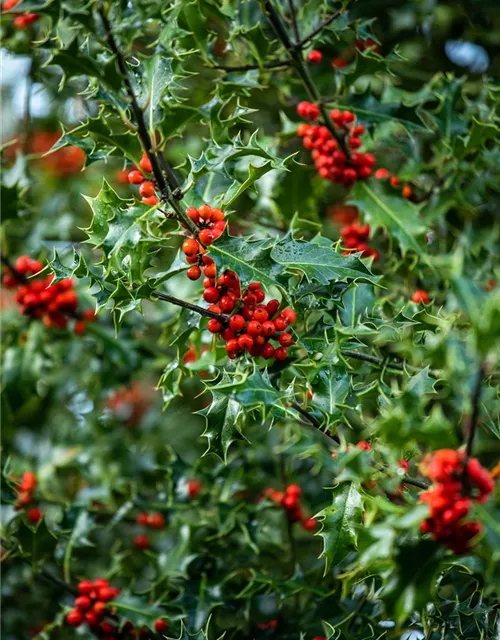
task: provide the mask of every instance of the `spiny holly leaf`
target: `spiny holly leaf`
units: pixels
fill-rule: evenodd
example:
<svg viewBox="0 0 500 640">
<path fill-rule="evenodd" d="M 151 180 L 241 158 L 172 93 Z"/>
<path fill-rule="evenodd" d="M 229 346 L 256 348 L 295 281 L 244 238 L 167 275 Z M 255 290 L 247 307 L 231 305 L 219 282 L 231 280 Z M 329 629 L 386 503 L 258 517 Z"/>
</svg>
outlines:
<svg viewBox="0 0 500 640">
<path fill-rule="evenodd" d="M 38 525 L 32 526 L 25 524 L 24 520 L 21 520 L 18 531 L 16 532 L 15 537 L 23 554 L 26 554 L 30 556 L 32 564 L 35 564 L 47 557 L 51 558 L 55 551 L 58 541 L 54 534 L 48 529 L 45 519 L 42 519 Z"/>
<path fill-rule="evenodd" d="M 402 96 L 394 91 L 391 85 L 379 101 L 372 93 L 370 89 L 358 94 L 352 94 L 346 102 L 332 102 L 327 105 L 333 108 L 348 109 L 354 112 L 360 123 L 371 126 L 378 123 L 385 123 L 398 124 L 411 133 L 423 133 L 430 132 L 431 128 L 425 123 L 420 115 L 420 110 L 413 105 L 406 105 Z"/>
<path fill-rule="evenodd" d="M 275 287 L 279 289 L 285 298 L 289 297 L 283 285 L 278 279 L 282 270 L 281 266 L 271 259 L 271 249 L 275 240 L 270 239 L 253 241 L 229 236 L 226 232 L 210 246 L 209 253 L 217 265 L 218 271 L 222 272 L 227 269 L 233 270 L 238 274 L 243 286 L 247 285 L 252 282 L 261 282 L 266 288 Z"/>
<path fill-rule="evenodd" d="M 123 206 L 129 203 L 118 196 L 104 179 L 102 189 L 95 198 L 86 198 L 94 214 L 91 225 L 86 231 L 89 237 L 88 242 L 103 250 L 104 256 L 102 263 L 105 267 L 107 276 L 112 272 L 120 274 L 125 277 L 130 285 L 144 281 L 144 271 L 150 266 L 151 256 L 158 250 L 162 238 L 150 235 L 148 222 L 153 221 L 155 217 L 154 209 L 147 209 L 143 206 Z"/>
<path fill-rule="evenodd" d="M 287 171 L 287 166 L 294 154 L 283 159 L 271 150 L 262 146 L 257 139 L 258 132 L 254 132 L 246 145 L 242 140 L 240 134 L 236 136 L 231 144 L 215 145 L 209 146 L 198 159 L 189 157 L 191 167 L 187 188 L 194 186 L 189 195 L 195 206 L 207 201 L 214 202 L 224 207 L 229 206 L 238 197 L 255 183 L 257 179 L 273 169 L 280 171 Z"/>
<path fill-rule="evenodd" d="M 338 407 L 345 401 L 350 389 L 350 377 L 344 368 L 330 366 L 320 370 L 312 386 L 314 408 L 325 414 L 329 425 L 334 422 L 338 421 L 342 414 Z"/>
<path fill-rule="evenodd" d="M 333 491 L 333 500 L 332 505 L 322 510 L 318 516 L 322 524 L 322 528 L 319 534 L 323 537 L 324 547 L 321 557 L 325 557 L 325 575 L 331 567 L 340 563 L 348 553 L 356 548 L 358 532 L 362 522 L 362 496 L 353 482 L 346 482 L 336 487 Z"/>
<path fill-rule="evenodd" d="M 243 416 L 242 408 L 238 401 L 226 396 L 213 392 L 212 404 L 197 413 L 204 416 L 206 420 L 206 427 L 202 435 L 208 442 L 208 447 L 205 454 L 214 453 L 226 462 L 228 449 L 234 440 L 244 438 L 241 429 L 241 424 Z"/>
<path fill-rule="evenodd" d="M 358 182 L 354 188 L 348 202 L 358 207 L 364 214 L 366 221 L 375 229 L 383 227 L 398 240 L 401 251 L 404 255 L 408 250 L 413 250 L 419 255 L 423 255 L 423 248 L 419 239 L 426 233 L 426 227 L 419 218 L 420 207 L 401 197 L 390 195 L 383 192 L 379 186 L 370 186 L 366 183 Z"/>
<path fill-rule="evenodd" d="M 377 279 L 357 256 L 342 256 L 333 249 L 332 242 L 319 236 L 310 242 L 294 239 L 290 234 L 273 246 L 270 257 L 277 263 L 285 267 L 285 272 L 290 274 L 303 273 L 309 282 L 319 282 L 326 285 L 332 281 L 350 281 L 358 279 L 375 283 Z"/>
<path fill-rule="evenodd" d="M 123 593 L 111 602 L 110 605 L 116 607 L 120 620 L 121 628 L 125 625 L 127 621 L 131 622 L 136 628 L 146 627 L 150 629 L 154 629 L 154 624 L 156 620 L 164 615 L 164 612 L 157 603 L 147 604 L 144 598 Z"/>
<path fill-rule="evenodd" d="M 169 100 L 175 102 L 180 100 L 176 93 L 183 88 L 177 81 L 186 75 L 184 74 L 179 74 L 174 71 L 172 59 L 168 58 L 161 54 L 157 54 L 147 58 L 141 58 L 141 66 L 144 73 L 136 78 L 141 90 L 138 94 L 138 100 L 146 105 L 144 110 L 146 123 L 152 133 L 163 118 L 164 110 L 162 102 L 166 94 L 169 93 Z"/>
<path fill-rule="evenodd" d="M 229 129 L 237 124 L 246 123 L 250 121 L 245 117 L 258 110 L 242 106 L 238 98 L 233 108 L 232 103 L 235 103 L 233 98 L 223 101 L 216 97 L 200 108 L 201 113 L 205 116 L 210 127 L 212 140 L 220 144 L 225 143 L 231 145 L 234 137 L 229 133 Z"/>
<path fill-rule="evenodd" d="M 142 148 L 137 135 L 127 131 L 122 132 L 112 131 L 108 125 L 104 108 L 100 109 L 99 115 L 94 118 L 89 118 L 83 123 L 67 132 L 63 130 L 63 134 L 52 148 L 51 152 L 69 145 L 79 146 L 86 154 L 86 165 L 99 160 L 103 160 L 110 155 L 117 154 L 123 159 L 123 155 L 135 164 L 139 164 L 142 153 Z"/>
<path fill-rule="evenodd" d="M 82 278 L 86 277 L 89 273 L 89 268 L 82 253 L 78 253 L 74 248 L 71 250 L 72 256 L 71 262 L 68 261 L 66 253 L 62 258 L 60 253 L 55 249 L 54 250 L 52 259 L 47 262 L 51 271 L 54 275 L 54 282 L 73 277 Z M 96 271 L 101 271 L 98 267 Z"/>
</svg>

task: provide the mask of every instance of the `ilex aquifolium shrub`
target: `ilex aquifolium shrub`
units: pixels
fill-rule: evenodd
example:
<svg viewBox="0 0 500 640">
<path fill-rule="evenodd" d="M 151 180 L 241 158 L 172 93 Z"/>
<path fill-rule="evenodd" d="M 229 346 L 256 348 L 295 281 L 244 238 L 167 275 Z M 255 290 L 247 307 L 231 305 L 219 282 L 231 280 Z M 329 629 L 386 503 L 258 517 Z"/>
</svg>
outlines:
<svg viewBox="0 0 500 640">
<path fill-rule="evenodd" d="M 494 638 L 498 632 L 499 351 L 500 299 L 498 288 L 499 133 L 495 10 L 464 3 L 396 3 L 382 7 L 370 2 L 193 0 L 67 3 L 3 2 L 0 26 L 7 59 L 2 90 L 6 115 L 2 159 L 2 484 L 3 633 L 6 638 L 145 638 L 359 640 L 367 638 L 444 640 Z"/>
</svg>

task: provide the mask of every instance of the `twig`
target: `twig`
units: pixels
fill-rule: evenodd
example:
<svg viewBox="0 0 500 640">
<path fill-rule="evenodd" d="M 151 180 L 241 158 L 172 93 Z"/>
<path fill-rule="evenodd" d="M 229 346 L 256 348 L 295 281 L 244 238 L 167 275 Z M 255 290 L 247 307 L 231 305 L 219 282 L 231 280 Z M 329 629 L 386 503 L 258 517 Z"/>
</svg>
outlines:
<svg viewBox="0 0 500 640">
<path fill-rule="evenodd" d="M 211 68 L 215 69 L 229 72 L 236 71 L 243 71 L 259 69 L 272 69 L 291 66 L 291 61 L 287 60 L 281 60 L 283 61 L 268 62 L 261 65 L 257 64 L 251 64 L 230 66 L 222 65 L 212 65 Z"/>
<path fill-rule="evenodd" d="M 471 400 L 472 408 L 470 415 L 465 421 L 464 426 L 464 438 L 466 438 L 466 444 L 462 477 L 462 482 L 466 491 L 469 490 L 468 464 L 471 456 L 474 439 L 476 433 L 480 410 L 480 400 L 482 387 L 482 383 L 485 372 L 485 365 L 482 361 L 478 367 L 475 383 L 473 388 Z"/>
<path fill-rule="evenodd" d="M 422 370 L 417 367 L 415 367 L 404 362 L 393 362 L 387 363 L 386 359 L 369 354 L 362 353 L 358 351 L 349 349 L 341 350 L 342 355 L 355 359 L 367 362 L 375 365 L 379 367 L 386 366 L 387 368 L 396 370 L 402 372 L 408 371 L 410 373 L 417 373 Z M 429 370 L 429 376 L 435 379 L 440 379 L 440 371 Z"/>
<path fill-rule="evenodd" d="M 292 42 L 289 37 L 278 13 L 275 9 L 270 0 L 261 0 L 262 7 L 270 22 L 277 37 L 284 46 L 288 53 L 292 63 L 302 80 L 310 99 L 318 105 L 325 125 L 346 156 L 350 159 L 350 151 L 345 140 L 345 136 L 339 134 L 332 122 L 330 118 L 327 110 L 321 99 L 319 92 L 310 74 L 307 66 L 304 62 L 302 54 L 302 49 L 300 44 Z"/>
<path fill-rule="evenodd" d="M 477 428 L 480 409 L 480 399 L 482 387 L 482 383 L 485 372 L 485 367 L 484 363 L 481 363 L 478 368 L 475 383 L 473 390 L 471 402 L 472 404 L 472 410 L 469 418 L 464 426 L 464 434 L 467 438 L 465 454 L 467 460 L 471 455 L 473 443 Z"/>
<path fill-rule="evenodd" d="M 310 422 L 312 426 L 318 430 L 331 440 L 337 444 L 340 444 L 340 440 L 335 434 L 331 434 L 327 431 L 323 429 L 319 420 L 312 414 L 299 405 L 297 402 L 292 402 L 291 405 L 294 409 Z"/>
<path fill-rule="evenodd" d="M 2 255 L 0 257 L 1 262 L 7 267 L 12 274 L 20 283 L 24 284 L 28 284 L 29 281 L 24 274 L 20 273 L 12 264 L 8 258 Z"/>
<path fill-rule="evenodd" d="M 290 12 L 292 27 L 294 34 L 295 40 L 298 46 L 300 41 L 300 34 L 299 32 L 297 18 L 295 10 L 294 1 L 292 0 L 288 0 L 288 3 Z"/>
<path fill-rule="evenodd" d="M 405 475 L 403 478 L 403 482 L 414 486 L 424 490 L 428 489 L 429 485 L 426 481 L 417 479 L 412 477 L 412 476 Z"/>
<path fill-rule="evenodd" d="M 177 177 L 162 154 L 154 153 L 152 141 L 144 119 L 144 115 L 135 95 L 128 73 L 125 60 L 118 47 L 112 31 L 110 23 L 104 11 L 100 7 L 99 14 L 103 24 L 107 42 L 116 59 L 120 73 L 123 78 L 133 114 L 137 125 L 137 132 L 145 152 L 150 160 L 153 174 L 160 190 L 161 199 L 171 205 L 175 210 L 179 218 L 190 230 L 196 237 L 199 229 L 178 205 L 177 201 L 182 195 Z M 169 183 L 165 179 L 162 169 L 166 172 Z M 172 191 L 172 198 L 169 193 L 169 185 Z"/>
<path fill-rule="evenodd" d="M 159 299 L 190 310 L 207 317 L 215 319 L 224 324 L 227 324 L 230 318 L 229 316 L 211 311 L 198 305 L 190 303 L 172 296 L 160 292 L 155 290 L 151 294 Z"/>
<path fill-rule="evenodd" d="M 328 18 L 323 21 L 320 25 L 309 34 L 302 39 L 303 40 L 298 41 L 298 45 L 302 48 L 311 40 L 317 35 L 327 26 L 335 20 L 343 13 L 344 9 L 340 9 L 337 11 Z"/>
</svg>

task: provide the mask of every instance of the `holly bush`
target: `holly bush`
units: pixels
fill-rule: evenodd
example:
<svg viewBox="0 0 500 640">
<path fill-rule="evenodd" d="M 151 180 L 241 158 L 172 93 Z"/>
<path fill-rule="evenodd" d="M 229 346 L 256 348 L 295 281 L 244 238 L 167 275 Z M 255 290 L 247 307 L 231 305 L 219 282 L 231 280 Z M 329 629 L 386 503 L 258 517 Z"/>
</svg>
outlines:
<svg viewBox="0 0 500 640">
<path fill-rule="evenodd" d="M 3 371 L 2 535 L 4 638 L 181 638 L 424 639 L 487 639 L 499 634 L 500 514 L 494 483 L 500 472 L 498 225 L 500 167 L 498 93 L 500 13 L 495 2 L 438 1 L 218 0 L 4 0 L 1 21 L 6 72 L 2 89 L 6 114 L 2 153 Z"/>
</svg>

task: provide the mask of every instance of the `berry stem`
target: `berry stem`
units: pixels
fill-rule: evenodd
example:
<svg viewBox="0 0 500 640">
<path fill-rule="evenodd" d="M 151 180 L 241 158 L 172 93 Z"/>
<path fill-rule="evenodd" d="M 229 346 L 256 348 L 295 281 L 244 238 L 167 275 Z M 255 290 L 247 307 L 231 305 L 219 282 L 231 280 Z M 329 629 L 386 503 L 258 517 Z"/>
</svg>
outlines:
<svg viewBox="0 0 500 640">
<path fill-rule="evenodd" d="M 115 57 L 121 75 L 124 81 L 130 104 L 137 126 L 137 132 L 145 152 L 150 162 L 154 176 L 159 188 L 162 201 L 170 204 L 174 209 L 179 220 L 197 237 L 198 228 L 178 205 L 177 200 L 183 197 L 179 182 L 175 173 L 168 163 L 162 152 L 154 152 L 151 137 L 145 122 L 143 111 L 139 105 L 127 71 L 125 60 L 117 45 L 107 16 L 101 7 L 99 13 L 104 29 L 108 44 Z M 167 175 L 168 183 L 163 172 Z"/>
<path fill-rule="evenodd" d="M 155 290 L 151 294 L 159 299 L 190 310 L 207 317 L 215 319 L 224 324 L 228 323 L 230 316 L 210 311 L 207 309 L 195 304 L 190 303 L 172 296 L 160 292 Z"/>
<path fill-rule="evenodd" d="M 28 284 L 28 280 L 25 275 L 21 273 L 15 268 L 7 257 L 1 255 L 0 258 L 1 262 L 6 266 L 19 283 L 24 284 Z"/>
<path fill-rule="evenodd" d="M 277 37 L 282 43 L 286 49 L 290 57 L 292 63 L 302 80 L 310 99 L 314 101 L 318 105 L 325 125 L 345 155 L 350 159 L 350 151 L 345 140 L 345 136 L 339 134 L 332 122 L 325 106 L 322 101 L 320 94 L 310 74 L 307 66 L 304 61 L 302 53 L 302 46 L 298 43 L 293 43 L 289 37 L 278 13 L 275 9 L 270 0 L 261 0 L 261 5 L 271 24 Z"/>
</svg>

